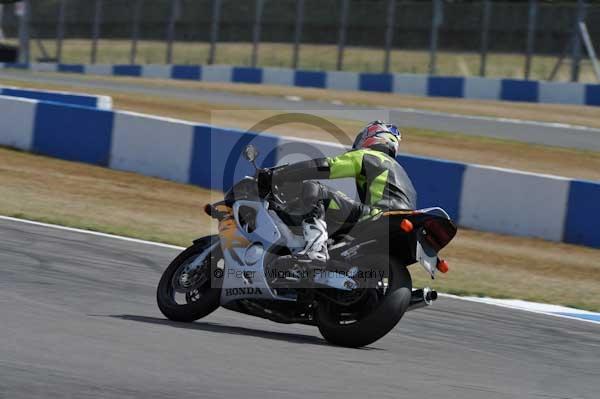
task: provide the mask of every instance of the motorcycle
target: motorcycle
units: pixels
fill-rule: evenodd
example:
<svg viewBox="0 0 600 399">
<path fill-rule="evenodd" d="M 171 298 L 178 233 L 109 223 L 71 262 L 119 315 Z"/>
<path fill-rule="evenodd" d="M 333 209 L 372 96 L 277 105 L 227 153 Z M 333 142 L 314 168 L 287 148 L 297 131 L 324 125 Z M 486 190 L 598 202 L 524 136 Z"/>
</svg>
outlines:
<svg viewBox="0 0 600 399">
<path fill-rule="evenodd" d="M 304 248 L 304 239 L 289 211 L 296 198 L 287 196 L 275 186 L 264 198 L 258 194 L 257 179 L 259 169 L 255 162 L 259 151 L 249 144 L 242 155 L 256 168 L 256 176 L 243 178 L 226 193 L 223 201 L 206 205 L 205 212 L 219 222 L 218 234 L 200 238 L 175 258 L 163 273 L 157 288 L 157 300 L 160 311 L 171 321 L 190 322 L 203 318 L 220 307 L 281 323 L 300 323 L 317 327 L 324 338 L 332 344 L 347 347 L 362 347 L 377 341 L 393 329 L 406 312 L 430 305 L 437 299 L 437 292 L 429 288 L 413 289 L 409 266 L 419 262 L 433 280 L 438 272 L 448 272 L 448 263 L 437 255 L 456 235 L 457 227 L 445 211 L 439 207 L 416 210 L 388 210 L 354 224 L 350 230 L 337 232 L 330 237 L 328 244 L 330 259 L 324 268 L 295 264 L 290 256 Z"/>
</svg>

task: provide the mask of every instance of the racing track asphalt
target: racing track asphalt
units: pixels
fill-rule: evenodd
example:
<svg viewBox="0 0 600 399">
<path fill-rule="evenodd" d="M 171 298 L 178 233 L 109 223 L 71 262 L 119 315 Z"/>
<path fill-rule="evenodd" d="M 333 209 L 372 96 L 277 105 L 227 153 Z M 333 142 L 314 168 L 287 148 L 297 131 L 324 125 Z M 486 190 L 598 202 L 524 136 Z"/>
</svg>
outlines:
<svg viewBox="0 0 600 399">
<path fill-rule="evenodd" d="M 477 136 L 482 136 L 538 144 L 594 151 L 600 151 L 600 129 L 570 125 L 487 117 L 472 116 L 403 108 L 388 109 L 381 107 L 351 106 L 324 102 L 268 96 L 245 95 L 204 89 L 163 87 L 151 87 L 142 83 L 102 80 L 93 81 L 74 74 L 40 74 L 23 71 L 0 69 L 0 78 L 48 84 L 68 85 L 80 90 L 92 88 L 160 97 L 188 100 L 246 108 L 255 108 L 292 111 L 308 111 L 313 115 L 341 119 L 363 121 L 380 119 L 392 121 L 400 126 L 404 126 Z"/>
<path fill-rule="evenodd" d="M 331 346 L 322 340 L 316 328 L 298 325 L 281 325 L 220 309 L 203 320 L 189 324 L 169 322 L 159 312 L 155 303 L 155 287 L 162 271 L 178 251 L 172 249 L 0 219 L 0 398 L 134 398 L 196 397 L 209 398 L 301 398 L 316 397 L 339 398 L 596 398 L 600 389 L 600 326 L 587 323 L 441 297 L 431 308 L 410 312 L 388 336 L 365 349 L 349 349 Z"/>
</svg>

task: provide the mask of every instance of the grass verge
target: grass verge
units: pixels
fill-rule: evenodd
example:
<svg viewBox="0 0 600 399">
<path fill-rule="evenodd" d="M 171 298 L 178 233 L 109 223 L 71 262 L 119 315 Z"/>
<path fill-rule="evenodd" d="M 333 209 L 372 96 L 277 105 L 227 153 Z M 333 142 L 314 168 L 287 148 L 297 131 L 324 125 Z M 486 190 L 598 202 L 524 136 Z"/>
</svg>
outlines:
<svg viewBox="0 0 600 399">
<path fill-rule="evenodd" d="M 439 51 L 437 55 L 437 67 L 439 75 L 477 76 L 480 68 L 480 54 L 472 52 L 461 52 Z M 384 51 L 380 48 L 347 46 L 344 56 L 343 70 L 377 73 L 383 71 Z M 491 77 L 524 78 L 525 54 L 490 52 L 487 57 L 486 76 Z M 337 45 L 326 45 L 304 44 L 301 46 L 299 68 L 315 70 L 335 70 L 337 59 Z M 390 72 L 428 74 L 430 60 L 429 51 L 395 49 L 391 52 L 390 65 Z M 259 44 L 258 66 L 291 67 L 293 43 L 272 43 L 264 42 Z M 246 66 L 250 66 L 252 62 L 252 43 L 227 42 L 217 44 L 216 63 Z M 126 64 L 130 62 L 131 42 L 127 40 L 114 40 L 104 39 L 99 41 L 97 57 L 97 63 Z M 173 47 L 173 63 L 184 64 L 206 64 L 209 52 L 209 44 L 205 42 L 191 42 L 175 41 Z M 79 39 L 68 39 L 63 42 L 63 62 L 72 63 L 90 63 L 91 40 Z M 138 44 L 137 64 L 164 63 L 166 59 L 166 43 L 159 41 L 141 40 Z M 557 59 L 556 56 L 538 55 L 533 58 L 531 70 L 531 79 L 548 79 Z M 591 63 L 583 59 L 580 78 L 582 82 L 596 82 Z M 56 54 L 56 40 L 40 40 L 50 55 Z M 556 79 L 560 81 L 570 81 L 570 68 L 563 66 L 558 73 Z M 32 46 L 32 55 L 35 60 L 43 55 L 38 46 Z M 16 40 L 8 41 L 16 45 Z"/>
<path fill-rule="evenodd" d="M 114 170 L 34 155 L 0 147 L 0 214 L 185 246 L 193 239 L 214 231 L 214 223 L 202 212 L 203 204 L 217 198 L 221 194 L 196 187 Z M 600 250 L 539 240 L 505 236 L 462 229 L 443 254 L 452 267 L 449 273 L 432 282 L 418 266 L 410 268 L 417 286 L 430 285 L 441 291 L 463 295 L 481 295 L 516 298 L 564 305 L 600 311 L 600 265 L 597 261 Z"/>
<path fill-rule="evenodd" d="M 78 87 L 77 82 L 117 82 L 161 89 L 189 89 L 208 90 L 240 94 L 283 97 L 294 96 L 309 100 L 343 103 L 350 106 L 355 105 L 392 108 L 410 108 L 465 115 L 484 116 L 569 124 L 600 128 L 599 108 L 592 106 L 515 102 L 487 100 L 473 100 L 457 98 L 421 97 L 388 93 L 380 93 L 353 91 L 342 91 L 283 86 L 276 86 L 257 84 L 239 84 L 150 78 L 104 76 L 73 74 L 69 75 L 53 73 L 34 73 L 35 75 L 69 77 L 72 85 L 62 85 L 42 84 L 26 81 L 31 72 L 22 72 L 15 70 L 12 74 L 19 73 L 25 79 L 13 80 L 0 78 L 1 83 L 27 87 L 49 88 L 53 86 L 74 91 L 93 91 L 92 89 Z"/>
<path fill-rule="evenodd" d="M 600 153 L 523 143 L 514 141 L 432 131 L 420 129 L 406 128 L 401 150 L 410 154 L 495 166 L 582 179 L 600 180 Z M 257 122 L 282 111 L 255 109 L 242 109 L 230 106 L 146 95 L 142 96 L 115 91 L 86 88 L 86 92 L 94 94 L 106 94 L 112 96 L 117 109 L 127 110 L 205 123 L 211 123 L 221 126 L 248 129 Z M 270 133 L 297 137 L 333 141 L 332 137 L 324 131 L 310 125 L 288 124 L 269 130 Z M 355 134 L 363 125 L 365 121 L 331 120 L 347 134 L 348 142 L 352 142 Z M 42 89 L 65 90 L 77 90 L 77 88 L 61 85 L 26 83 L 1 79 L 2 84 L 23 86 Z M 170 86 L 180 87 L 183 82 L 164 82 Z M 162 82 L 150 82 L 157 85 Z"/>
</svg>

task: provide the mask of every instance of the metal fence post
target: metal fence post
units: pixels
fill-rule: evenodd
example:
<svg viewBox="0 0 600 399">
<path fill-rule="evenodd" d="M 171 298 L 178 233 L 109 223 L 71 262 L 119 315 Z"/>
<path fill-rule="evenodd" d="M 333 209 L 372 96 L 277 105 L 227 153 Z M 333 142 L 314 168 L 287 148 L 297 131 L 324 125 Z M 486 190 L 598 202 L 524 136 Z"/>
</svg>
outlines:
<svg viewBox="0 0 600 399">
<path fill-rule="evenodd" d="M 180 14 L 180 0 L 171 0 L 171 11 L 168 22 L 167 26 L 166 39 L 167 43 L 166 50 L 166 56 L 165 58 L 166 64 L 171 64 L 173 60 L 173 44 L 175 33 L 175 23 L 178 18 Z"/>
<path fill-rule="evenodd" d="M 481 47 L 480 62 L 480 67 L 479 76 L 486 77 L 487 56 L 489 44 L 489 34 L 490 22 L 492 11 L 492 5 L 491 0 L 484 0 L 483 4 L 482 15 Z"/>
<path fill-rule="evenodd" d="M 396 4 L 396 0 L 388 0 L 387 17 L 386 27 L 385 44 L 384 69 L 384 73 L 389 73 L 390 69 L 390 61 L 391 51 L 393 43 L 395 24 Z"/>
<path fill-rule="evenodd" d="M 3 12 L 3 7 L 4 7 L 1 3 L 0 5 L 0 40 L 4 40 L 5 39 L 4 34 L 2 30 Z"/>
<path fill-rule="evenodd" d="M 63 43 L 65 32 L 65 24 L 66 0 L 60 0 L 59 4 L 57 26 L 56 49 L 56 59 L 58 63 L 62 63 L 62 51 Z"/>
<path fill-rule="evenodd" d="M 296 17 L 294 37 L 294 43 L 292 65 L 293 69 L 298 69 L 300 46 L 303 26 L 304 14 L 304 0 L 297 0 L 296 6 Z"/>
<path fill-rule="evenodd" d="M 572 54 L 571 77 L 571 81 L 576 83 L 579 79 L 580 69 L 580 64 L 582 52 L 581 45 L 581 40 L 579 30 L 580 23 L 584 21 L 585 17 L 585 9 L 586 5 L 584 0 L 578 0 L 577 6 L 576 19 L 573 30 L 573 43 Z"/>
<path fill-rule="evenodd" d="M 429 74 L 434 75 L 437 73 L 437 53 L 438 41 L 439 27 L 442 23 L 443 17 L 443 4 L 441 0 L 433 0 L 433 12 L 431 33 L 430 44 L 430 55 L 429 70 Z"/>
<path fill-rule="evenodd" d="M 258 49 L 260 40 L 261 26 L 261 22 L 264 3 L 264 0 L 255 0 L 255 14 L 253 30 L 253 44 L 251 60 L 251 65 L 254 69 L 258 63 Z"/>
<path fill-rule="evenodd" d="M 338 50 L 336 69 L 339 71 L 341 71 L 343 67 L 343 61 L 344 51 L 346 39 L 346 33 L 348 14 L 349 4 L 349 0 L 341 0 L 341 10 L 339 31 Z"/>
<path fill-rule="evenodd" d="M 525 70 L 524 75 L 525 79 L 530 79 L 532 58 L 534 50 L 535 40 L 535 35 L 537 19 L 537 13 L 538 5 L 537 0 L 529 0 L 528 28 L 527 38 L 526 57 Z"/>
<path fill-rule="evenodd" d="M 600 64 L 598 61 L 594 47 L 585 22 L 581 22 L 579 28 L 587 53 L 591 61 L 594 72 L 598 81 L 600 81 Z"/>
<path fill-rule="evenodd" d="M 100 35 L 101 18 L 102 18 L 101 14 L 102 10 L 102 0 L 95 0 L 95 7 L 93 24 L 92 33 L 92 39 L 91 56 L 90 58 L 91 64 L 95 64 L 97 59 L 97 52 L 98 42 Z"/>
<path fill-rule="evenodd" d="M 219 27 L 221 7 L 221 0 L 213 0 L 212 4 L 213 4 L 212 16 L 210 36 L 210 45 L 209 54 L 207 62 L 209 64 L 214 64 L 216 55 L 216 47 L 218 40 Z"/>
<path fill-rule="evenodd" d="M 143 6 L 144 0 L 135 0 L 133 12 L 132 31 L 132 38 L 129 63 L 132 65 L 136 64 L 137 49 L 140 33 L 140 27 L 141 13 Z"/>
<path fill-rule="evenodd" d="M 30 64 L 30 11 L 31 5 L 30 0 L 24 0 L 23 5 L 22 14 L 19 19 L 19 44 L 20 48 L 19 55 L 19 62 L 26 64 Z"/>
</svg>

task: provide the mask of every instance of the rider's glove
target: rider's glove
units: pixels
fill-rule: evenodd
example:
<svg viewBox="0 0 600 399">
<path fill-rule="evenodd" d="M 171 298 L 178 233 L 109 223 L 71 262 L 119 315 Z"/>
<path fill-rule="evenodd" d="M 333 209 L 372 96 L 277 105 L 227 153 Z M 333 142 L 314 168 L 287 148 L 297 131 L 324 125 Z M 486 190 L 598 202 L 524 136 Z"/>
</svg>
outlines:
<svg viewBox="0 0 600 399">
<path fill-rule="evenodd" d="M 270 169 L 260 169 L 257 176 L 259 196 L 262 198 L 266 197 L 271 191 L 272 187 L 272 178 L 273 174 Z"/>
</svg>

